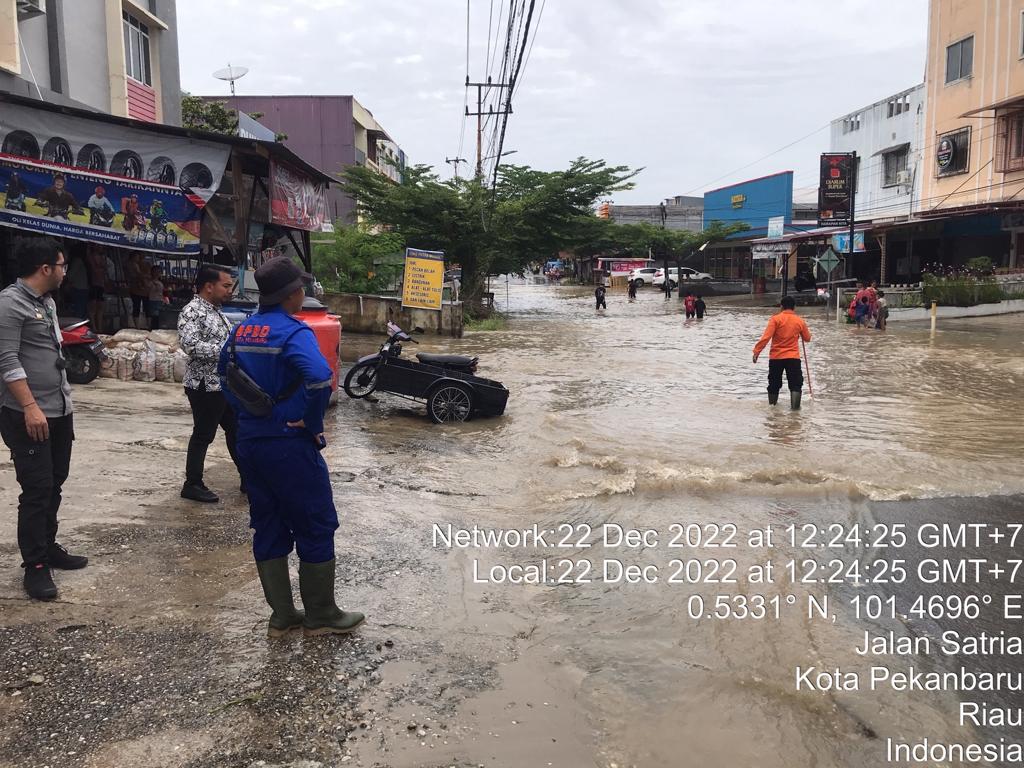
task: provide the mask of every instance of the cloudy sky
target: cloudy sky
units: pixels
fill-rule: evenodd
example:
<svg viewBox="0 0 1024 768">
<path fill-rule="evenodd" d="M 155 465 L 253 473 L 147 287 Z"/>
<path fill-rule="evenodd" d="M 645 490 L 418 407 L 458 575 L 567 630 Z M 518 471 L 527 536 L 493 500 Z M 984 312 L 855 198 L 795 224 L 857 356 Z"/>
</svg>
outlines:
<svg viewBox="0 0 1024 768">
<path fill-rule="evenodd" d="M 816 184 L 817 153 L 828 149 L 828 121 L 923 81 L 928 0 L 537 0 L 534 18 L 537 37 L 521 76 L 503 146 L 517 153 L 506 160 L 553 171 L 580 155 L 644 169 L 634 191 L 616 194 L 615 202 L 650 203 L 781 170 L 794 170 L 796 187 Z M 210 75 L 229 62 L 252 70 L 238 85 L 239 94 L 352 94 L 368 108 L 415 163 L 433 165 L 445 178 L 452 173 L 444 158 L 458 155 L 474 163 L 475 119 L 463 122 L 466 67 L 466 1 L 455 0 L 178 0 L 182 87 L 192 93 L 227 93 L 227 86 Z M 491 41 L 497 36 L 499 11 L 509 0 L 470 0 L 470 78 L 498 75 L 498 63 L 487 66 L 489 12 L 493 9 Z M 790 149 L 762 158 L 807 135 Z"/>
</svg>

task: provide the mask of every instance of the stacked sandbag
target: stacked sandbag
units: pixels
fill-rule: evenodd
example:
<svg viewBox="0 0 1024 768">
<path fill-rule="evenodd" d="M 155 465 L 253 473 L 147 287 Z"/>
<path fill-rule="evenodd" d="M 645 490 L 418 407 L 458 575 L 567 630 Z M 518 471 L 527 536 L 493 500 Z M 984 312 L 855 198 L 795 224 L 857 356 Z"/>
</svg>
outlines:
<svg viewBox="0 0 1024 768">
<path fill-rule="evenodd" d="M 147 341 L 142 343 L 142 349 L 139 349 L 133 361 L 132 372 L 133 370 L 133 379 L 137 381 L 151 382 L 156 380 L 156 366 L 157 352 L 155 346 L 152 342 Z"/>
<path fill-rule="evenodd" d="M 173 330 L 163 330 L 147 331 L 138 329 L 124 328 L 113 335 L 101 337 L 107 351 L 108 359 L 101 367 L 100 376 L 128 381 L 179 383 L 184 379 L 188 358 L 180 348 L 178 333 Z"/>
</svg>

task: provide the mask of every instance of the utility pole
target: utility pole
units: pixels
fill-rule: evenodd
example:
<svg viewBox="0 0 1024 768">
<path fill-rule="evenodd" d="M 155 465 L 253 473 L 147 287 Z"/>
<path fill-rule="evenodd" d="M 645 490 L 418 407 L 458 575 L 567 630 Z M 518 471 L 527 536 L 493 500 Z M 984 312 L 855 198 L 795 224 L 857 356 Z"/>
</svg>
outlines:
<svg viewBox="0 0 1024 768">
<path fill-rule="evenodd" d="M 661 246 L 663 262 L 665 300 L 671 299 L 671 280 L 669 266 L 669 248 L 665 245 L 664 238 Z M 661 227 L 664 233 L 666 228 L 667 214 L 665 202 L 659 203 L 659 212 L 661 223 Z"/>
<path fill-rule="evenodd" d="M 507 104 L 507 109 L 495 110 L 491 105 L 485 113 L 483 110 L 484 90 L 494 88 L 503 89 L 511 87 L 506 83 L 493 83 L 489 76 L 486 83 L 471 83 L 467 75 L 465 86 L 477 88 L 477 111 L 471 112 L 466 108 L 466 116 L 477 116 L 477 142 L 476 165 L 476 174 L 478 178 L 482 177 L 482 149 L 483 115 L 500 116 L 512 113 L 511 104 Z"/>
<path fill-rule="evenodd" d="M 445 163 L 453 165 L 454 169 L 455 178 L 458 179 L 458 164 L 462 162 L 467 162 L 466 159 L 457 157 L 453 158 L 447 158 L 446 156 Z"/>
</svg>

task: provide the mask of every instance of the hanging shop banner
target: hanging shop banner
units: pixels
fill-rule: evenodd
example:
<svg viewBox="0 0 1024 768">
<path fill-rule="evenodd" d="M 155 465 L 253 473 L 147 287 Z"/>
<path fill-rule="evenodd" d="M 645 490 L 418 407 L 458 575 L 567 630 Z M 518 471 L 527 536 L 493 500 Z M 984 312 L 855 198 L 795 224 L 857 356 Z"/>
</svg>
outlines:
<svg viewBox="0 0 1024 768">
<path fill-rule="evenodd" d="M 444 253 L 406 248 L 402 303 L 403 307 L 437 310 L 441 310 L 444 275 Z"/>
<path fill-rule="evenodd" d="M 272 223 L 292 228 L 315 232 L 334 232 L 333 227 L 328 216 L 328 209 L 326 197 L 326 185 L 315 184 L 309 176 L 285 163 L 271 159 L 271 213 Z"/>
<path fill-rule="evenodd" d="M 834 251 L 841 254 L 849 253 L 849 245 L 850 239 L 848 233 L 832 235 L 831 244 Z M 865 252 L 865 232 L 854 232 L 854 252 Z"/>
<path fill-rule="evenodd" d="M 54 235 L 136 249 L 175 254 L 198 252 L 199 212 L 212 197 L 223 176 L 230 151 L 229 145 L 199 140 L 6 102 L 0 106 L 0 224 Z"/>
<path fill-rule="evenodd" d="M 201 210 L 184 191 L 176 187 L 133 181 L 106 174 L 84 172 L 3 155 L 0 159 L 0 225 L 46 234 L 136 250 L 179 255 L 195 254 L 200 252 L 199 229 Z"/>
<path fill-rule="evenodd" d="M 856 156 L 852 153 L 826 153 L 821 155 L 820 166 L 818 224 L 822 226 L 844 226 L 849 225 L 854 191 L 854 179 Z"/>
<path fill-rule="evenodd" d="M 763 260 L 783 257 L 789 254 L 791 250 L 790 244 L 786 242 L 779 242 L 775 243 L 755 243 L 751 245 L 752 260 Z"/>
</svg>

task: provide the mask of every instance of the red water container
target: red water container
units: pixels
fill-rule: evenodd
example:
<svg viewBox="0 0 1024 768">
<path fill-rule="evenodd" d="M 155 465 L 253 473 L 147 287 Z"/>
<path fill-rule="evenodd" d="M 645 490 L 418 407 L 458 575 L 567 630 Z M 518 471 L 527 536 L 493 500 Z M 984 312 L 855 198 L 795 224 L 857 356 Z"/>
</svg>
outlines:
<svg viewBox="0 0 1024 768">
<path fill-rule="evenodd" d="M 339 381 L 340 345 L 341 328 L 339 316 L 328 313 L 327 307 L 314 298 L 307 297 L 301 311 L 294 316 L 312 328 L 316 337 L 321 352 L 327 360 L 332 371 L 332 399 L 337 393 Z"/>
</svg>

